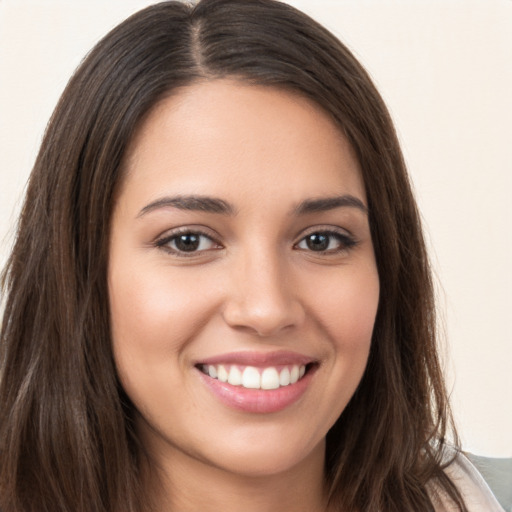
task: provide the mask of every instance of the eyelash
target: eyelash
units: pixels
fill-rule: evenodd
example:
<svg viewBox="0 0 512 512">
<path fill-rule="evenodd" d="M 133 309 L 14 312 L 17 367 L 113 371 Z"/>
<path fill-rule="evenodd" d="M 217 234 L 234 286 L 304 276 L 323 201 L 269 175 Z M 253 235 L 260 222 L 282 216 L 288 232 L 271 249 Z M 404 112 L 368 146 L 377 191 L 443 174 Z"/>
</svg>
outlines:
<svg viewBox="0 0 512 512">
<path fill-rule="evenodd" d="M 294 247 L 298 247 L 303 242 L 307 243 L 307 239 L 314 235 L 327 237 L 329 238 L 328 245 L 331 244 L 332 239 L 335 239 L 339 245 L 338 248 L 315 251 L 309 248 L 300 249 L 323 255 L 334 255 L 346 251 L 348 251 L 356 246 L 358 242 L 354 237 L 345 233 L 331 229 L 318 229 L 318 228 L 303 236 L 301 239 Z"/>
<path fill-rule="evenodd" d="M 350 235 L 331 229 L 318 229 L 318 228 L 302 237 L 298 243 L 294 244 L 294 248 L 322 255 L 333 255 L 350 250 L 356 246 L 358 242 L 355 238 Z M 190 236 L 197 236 L 199 239 L 199 248 L 201 243 L 201 238 L 206 238 L 213 244 L 217 246 L 214 250 L 223 247 L 211 235 L 199 229 L 184 228 L 175 231 L 169 235 L 159 239 L 155 242 L 155 246 L 173 255 L 180 257 L 193 257 L 204 252 L 213 249 L 195 249 L 191 251 L 186 251 L 175 248 L 171 248 L 169 245 L 174 242 L 181 236 L 187 235 Z M 313 235 L 329 237 L 328 247 L 334 238 L 340 246 L 336 248 L 317 251 L 307 248 L 299 248 L 300 243 L 307 243 L 307 239 Z"/>
<path fill-rule="evenodd" d="M 182 228 L 174 231 L 169 235 L 159 239 L 156 241 L 155 246 L 162 249 L 171 254 L 180 257 L 193 257 L 209 249 L 196 250 L 188 252 L 178 249 L 173 249 L 168 245 L 177 240 L 180 236 L 184 236 L 186 235 L 199 237 L 199 239 L 206 238 L 219 248 L 222 246 L 209 234 L 199 229 Z"/>
</svg>

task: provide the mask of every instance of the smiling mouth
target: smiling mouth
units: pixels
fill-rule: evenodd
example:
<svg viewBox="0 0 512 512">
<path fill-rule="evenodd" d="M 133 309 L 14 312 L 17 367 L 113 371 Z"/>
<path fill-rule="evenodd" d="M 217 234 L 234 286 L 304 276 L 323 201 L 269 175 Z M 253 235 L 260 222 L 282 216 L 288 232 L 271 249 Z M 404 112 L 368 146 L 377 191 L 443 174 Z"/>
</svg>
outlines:
<svg viewBox="0 0 512 512">
<path fill-rule="evenodd" d="M 244 366 L 233 364 L 200 364 L 196 367 L 206 375 L 221 382 L 248 389 L 274 390 L 295 384 L 303 378 L 311 369 L 315 363 L 301 364 L 284 365 L 260 367 L 250 366 Z"/>
</svg>

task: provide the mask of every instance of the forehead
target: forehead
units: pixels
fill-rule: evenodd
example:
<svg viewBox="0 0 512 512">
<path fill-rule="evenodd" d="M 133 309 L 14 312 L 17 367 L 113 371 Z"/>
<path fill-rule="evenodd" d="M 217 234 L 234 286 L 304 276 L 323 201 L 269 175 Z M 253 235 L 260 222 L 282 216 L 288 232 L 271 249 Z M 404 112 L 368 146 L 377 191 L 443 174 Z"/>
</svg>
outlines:
<svg viewBox="0 0 512 512">
<path fill-rule="evenodd" d="M 258 86 L 232 80 L 215 80 L 200 82 L 177 90 L 157 104 L 142 123 L 130 145 L 125 160 L 125 188 L 130 185 L 140 194 L 153 188 L 172 186 L 172 193 L 214 193 L 221 196 L 236 191 L 270 190 L 285 187 L 290 196 L 301 195 L 309 188 L 312 195 L 330 195 L 349 191 L 364 198 L 365 194 L 358 163 L 353 150 L 340 129 L 322 109 L 312 101 L 294 92 L 267 86 Z"/>
</svg>

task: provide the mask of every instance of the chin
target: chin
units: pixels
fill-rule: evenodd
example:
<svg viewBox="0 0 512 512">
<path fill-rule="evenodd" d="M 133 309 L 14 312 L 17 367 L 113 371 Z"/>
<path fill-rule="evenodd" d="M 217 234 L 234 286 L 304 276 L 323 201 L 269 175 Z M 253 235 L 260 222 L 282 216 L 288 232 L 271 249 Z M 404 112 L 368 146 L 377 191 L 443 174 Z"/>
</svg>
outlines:
<svg viewBox="0 0 512 512">
<path fill-rule="evenodd" d="M 285 438 L 282 434 L 277 438 L 273 439 L 268 435 L 260 435 L 257 439 L 243 442 L 235 437 L 229 446 L 216 444 L 216 449 L 205 456 L 209 463 L 232 474 L 236 474 L 242 477 L 255 478 L 268 477 L 291 472 L 305 465 L 309 466 L 316 463 L 322 468 L 325 454 L 325 438 L 312 447 L 300 442 L 291 442 L 290 435 Z"/>
</svg>

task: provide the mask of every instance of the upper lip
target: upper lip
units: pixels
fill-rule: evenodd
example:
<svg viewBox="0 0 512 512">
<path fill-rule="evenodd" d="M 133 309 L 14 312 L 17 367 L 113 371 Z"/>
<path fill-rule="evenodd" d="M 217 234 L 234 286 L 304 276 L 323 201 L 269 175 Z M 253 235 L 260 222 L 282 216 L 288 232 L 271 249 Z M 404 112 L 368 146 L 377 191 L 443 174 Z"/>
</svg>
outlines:
<svg viewBox="0 0 512 512">
<path fill-rule="evenodd" d="M 213 365 L 220 364 L 234 364 L 244 366 L 266 366 L 289 365 L 306 365 L 315 362 L 314 358 L 291 351 L 256 352 L 254 351 L 240 351 L 216 355 L 203 360 L 198 361 L 197 364 Z"/>
</svg>

